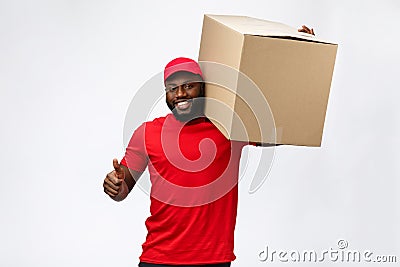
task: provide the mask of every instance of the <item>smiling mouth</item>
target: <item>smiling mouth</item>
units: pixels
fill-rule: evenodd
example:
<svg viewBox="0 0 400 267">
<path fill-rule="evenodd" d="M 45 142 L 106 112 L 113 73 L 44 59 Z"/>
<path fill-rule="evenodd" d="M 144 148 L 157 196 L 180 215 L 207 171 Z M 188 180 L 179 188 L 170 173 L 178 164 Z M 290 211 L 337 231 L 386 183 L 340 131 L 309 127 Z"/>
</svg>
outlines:
<svg viewBox="0 0 400 267">
<path fill-rule="evenodd" d="M 192 101 L 190 100 L 186 100 L 184 101 L 180 101 L 176 103 L 175 104 L 175 108 L 178 110 L 186 110 L 190 108 L 192 104 Z"/>
</svg>

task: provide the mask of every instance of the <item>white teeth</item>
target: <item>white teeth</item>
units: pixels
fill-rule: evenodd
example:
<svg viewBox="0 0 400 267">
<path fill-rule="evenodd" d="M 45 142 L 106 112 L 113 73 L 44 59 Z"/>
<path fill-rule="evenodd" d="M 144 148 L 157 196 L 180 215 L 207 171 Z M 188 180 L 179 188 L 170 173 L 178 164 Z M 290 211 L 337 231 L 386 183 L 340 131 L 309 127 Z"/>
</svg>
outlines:
<svg viewBox="0 0 400 267">
<path fill-rule="evenodd" d="M 191 104 L 191 102 L 189 101 L 182 101 L 177 103 L 176 104 L 176 108 L 180 110 L 185 110 L 189 108 Z"/>
<path fill-rule="evenodd" d="M 185 101 L 177 103 L 178 106 L 183 106 L 189 103 L 187 102 L 189 101 Z"/>
</svg>

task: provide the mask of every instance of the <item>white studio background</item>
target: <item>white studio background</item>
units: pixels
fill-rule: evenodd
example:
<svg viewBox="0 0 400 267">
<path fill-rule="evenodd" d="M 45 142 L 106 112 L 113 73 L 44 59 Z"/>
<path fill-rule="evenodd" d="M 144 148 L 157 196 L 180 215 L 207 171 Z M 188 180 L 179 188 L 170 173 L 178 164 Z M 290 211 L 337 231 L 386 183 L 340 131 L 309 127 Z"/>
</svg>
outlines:
<svg viewBox="0 0 400 267">
<path fill-rule="evenodd" d="M 338 239 L 345 239 L 353 250 L 369 250 L 382 255 L 396 255 L 400 261 L 400 154 L 399 69 L 400 55 L 399 48 L 400 3 L 396 1 L 313 1 L 309 0 L 257 1 L 204 1 L 52 0 L 0 0 L 0 160 L 1 164 L 0 215 L 0 266 L 136 266 L 146 232 L 144 222 L 149 213 L 149 199 L 139 188 L 135 188 L 127 199 L 120 203 L 114 202 L 103 193 L 102 182 L 107 172 L 111 171 L 113 157 L 121 158 L 124 152 L 122 140 L 125 113 L 136 90 L 149 78 L 161 71 L 169 60 L 178 56 L 197 58 L 204 13 L 244 15 L 286 23 L 295 27 L 305 24 L 313 27 L 320 38 L 339 42 L 339 47 L 321 148 L 284 146 L 276 148 L 276 157 L 268 179 L 256 193 L 251 195 L 247 192 L 251 178 L 250 174 L 241 181 L 235 251 L 237 258 L 231 266 L 284 266 L 284 262 L 259 262 L 258 253 L 267 245 L 274 250 L 322 250 L 336 247 Z M 251 157 L 267 148 L 249 148 Z M 291 266 L 308 266 L 309 263 L 285 263 Z M 338 264 L 323 262 L 321 266 Z"/>
</svg>

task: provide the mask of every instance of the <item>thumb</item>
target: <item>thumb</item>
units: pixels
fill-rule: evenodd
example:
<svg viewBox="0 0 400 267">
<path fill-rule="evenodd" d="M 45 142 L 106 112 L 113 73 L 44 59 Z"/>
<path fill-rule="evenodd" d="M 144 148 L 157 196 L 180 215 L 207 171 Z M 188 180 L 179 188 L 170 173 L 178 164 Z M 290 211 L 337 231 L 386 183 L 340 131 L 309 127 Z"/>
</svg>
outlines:
<svg viewBox="0 0 400 267">
<path fill-rule="evenodd" d="M 124 172 L 120 164 L 119 164 L 117 159 L 113 159 L 113 166 L 116 172 L 119 179 L 123 179 Z"/>
</svg>

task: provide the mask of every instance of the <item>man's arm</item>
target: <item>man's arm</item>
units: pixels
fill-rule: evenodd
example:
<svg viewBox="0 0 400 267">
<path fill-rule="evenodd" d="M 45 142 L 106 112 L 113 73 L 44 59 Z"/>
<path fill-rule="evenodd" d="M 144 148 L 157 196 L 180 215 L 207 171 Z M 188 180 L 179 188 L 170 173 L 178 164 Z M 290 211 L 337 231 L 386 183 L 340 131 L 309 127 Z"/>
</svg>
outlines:
<svg viewBox="0 0 400 267">
<path fill-rule="evenodd" d="M 136 182 L 140 177 L 142 173 L 137 171 L 130 170 L 126 167 L 118 162 L 118 160 L 114 158 L 113 162 L 114 170 L 107 174 L 106 178 L 104 180 L 103 184 L 104 192 L 111 197 L 114 201 L 121 201 L 126 198 L 129 193 L 133 188 Z"/>
</svg>

